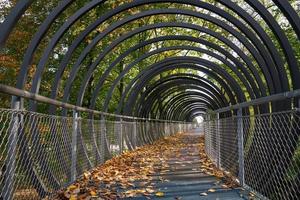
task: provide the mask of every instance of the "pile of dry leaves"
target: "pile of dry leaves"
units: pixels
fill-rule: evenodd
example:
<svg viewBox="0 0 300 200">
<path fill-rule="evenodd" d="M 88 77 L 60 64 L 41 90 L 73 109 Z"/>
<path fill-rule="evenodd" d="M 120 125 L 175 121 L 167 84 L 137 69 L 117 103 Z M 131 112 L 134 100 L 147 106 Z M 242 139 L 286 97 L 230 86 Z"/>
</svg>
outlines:
<svg viewBox="0 0 300 200">
<path fill-rule="evenodd" d="M 205 152 L 204 136 L 201 137 L 200 138 L 199 146 L 200 154 L 200 161 L 201 165 L 200 168 L 202 172 L 206 174 L 215 176 L 220 179 L 222 179 L 223 184 L 222 185 L 222 186 L 224 189 L 231 188 L 235 188 L 240 186 L 235 182 L 233 177 L 232 177 L 227 173 L 226 175 L 225 172 L 217 168 L 208 157 Z M 208 192 L 213 192 L 213 189 L 210 189 L 212 190 Z"/>
<path fill-rule="evenodd" d="M 133 197 L 139 195 L 149 196 L 154 195 L 159 197 L 164 196 L 163 192 L 160 192 L 151 181 L 153 176 L 159 172 L 167 171 L 169 167 L 167 162 L 169 157 L 179 154 L 180 149 L 187 147 L 187 145 L 182 139 L 185 134 L 176 134 L 175 136 L 167 137 L 160 140 L 151 145 L 147 145 L 140 147 L 133 151 L 125 152 L 119 156 L 115 157 L 89 172 L 85 172 L 82 177 L 73 184 L 57 193 L 52 199 L 103 199 L 107 200 L 128 197 Z M 223 172 L 216 169 L 204 152 L 204 138 L 201 137 L 196 144 L 200 150 L 198 155 L 200 160 L 201 166 L 199 166 L 203 173 L 214 175 L 218 177 L 224 177 Z M 228 181 L 228 184 L 224 185 L 224 187 L 235 187 L 232 181 Z M 164 182 L 168 180 L 160 180 Z"/>
</svg>

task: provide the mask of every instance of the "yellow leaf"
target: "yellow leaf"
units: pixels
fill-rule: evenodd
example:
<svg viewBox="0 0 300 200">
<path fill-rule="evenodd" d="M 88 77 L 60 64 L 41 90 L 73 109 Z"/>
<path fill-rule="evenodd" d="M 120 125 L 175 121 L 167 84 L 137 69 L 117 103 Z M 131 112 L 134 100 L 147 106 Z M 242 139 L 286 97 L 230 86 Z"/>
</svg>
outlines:
<svg viewBox="0 0 300 200">
<path fill-rule="evenodd" d="M 97 193 L 94 191 L 90 191 L 90 195 L 93 197 L 97 197 Z"/>
<path fill-rule="evenodd" d="M 216 190 L 212 188 L 208 190 L 208 192 L 212 192 L 212 193 L 216 191 Z"/>
<path fill-rule="evenodd" d="M 164 193 L 162 192 L 157 192 L 154 194 L 158 197 L 163 197 L 164 195 Z"/>
<path fill-rule="evenodd" d="M 229 187 L 228 186 L 224 184 L 220 186 L 225 189 Z"/>
<path fill-rule="evenodd" d="M 156 191 L 150 188 L 146 188 L 146 191 L 149 193 L 154 193 Z"/>
<path fill-rule="evenodd" d="M 77 200 L 77 196 L 75 195 L 71 195 L 69 199 L 70 200 Z"/>
<path fill-rule="evenodd" d="M 76 185 L 70 185 L 67 189 L 70 191 L 77 189 L 79 187 Z"/>
<path fill-rule="evenodd" d="M 251 192 L 249 193 L 250 197 L 254 197 L 255 195 L 255 194 Z"/>
<path fill-rule="evenodd" d="M 85 179 L 89 179 L 89 178 L 91 174 L 90 172 L 84 172 L 83 176 Z"/>
</svg>

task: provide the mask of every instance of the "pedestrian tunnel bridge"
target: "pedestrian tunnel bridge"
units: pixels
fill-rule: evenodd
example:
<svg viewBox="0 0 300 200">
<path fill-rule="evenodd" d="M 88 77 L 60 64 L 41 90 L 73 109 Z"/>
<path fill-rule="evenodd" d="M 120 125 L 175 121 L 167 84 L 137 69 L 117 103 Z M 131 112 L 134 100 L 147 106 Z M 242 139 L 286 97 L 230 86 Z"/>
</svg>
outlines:
<svg viewBox="0 0 300 200">
<path fill-rule="evenodd" d="M 1 15 L 0 34 L 0 139 L 0 199 L 45 199 L 71 184 L 84 173 L 125 151 L 153 143 L 161 138 L 181 132 L 188 132 L 196 127 L 201 127 L 205 140 L 205 152 L 215 167 L 229 174 L 242 187 L 255 193 L 261 199 L 300 199 L 300 118 L 299 113 L 300 81 L 300 17 L 300 3 L 296 0 L 202 0 L 89 0 L 53 0 L 49 1 L 35 0 L 2 0 L 0 4 Z"/>
</svg>

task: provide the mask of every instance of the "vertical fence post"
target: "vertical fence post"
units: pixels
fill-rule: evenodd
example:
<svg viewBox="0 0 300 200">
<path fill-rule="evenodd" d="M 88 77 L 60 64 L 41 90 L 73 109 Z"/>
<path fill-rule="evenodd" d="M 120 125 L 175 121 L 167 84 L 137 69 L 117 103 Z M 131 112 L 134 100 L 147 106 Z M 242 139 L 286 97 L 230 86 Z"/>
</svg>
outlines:
<svg viewBox="0 0 300 200">
<path fill-rule="evenodd" d="M 105 118 L 102 114 L 101 116 L 100 127 L 100 152 L 101 156 L 100 159 L 100 163 L 104 163 L 106 154 L 106 129 Z"/>
<path fill-rule="evenodd" d="M 149 128 L 149 124 L 148 119 L 146 119 L 145 124 L 145 135 L 148 141 L 146 142 L 150 142 L 151 141 L 152 143 L 152 137 L 150 135 L 152 134 L 149 134 L 150 132 Z"/>
<path fill-rule="evenodd" d="M 211 125 L 211 121 L 210 114 L 208 114 L 207 117 L 207 129 L 208 143 L 207 141 L 208 147 L 208 152 L 206 152 L 210 155 L 208 155 L 211 159 L 211 144 L 212 140 Z"/>
<path fill-rule="evenodd" d="M 183 133 L 181 132 L 183 132 L 182 127 L 182 123 L 180 123 L 179 126 L 179 132 Z"/>
<path fill-rule="evenodd" d="M 165 136 L 169 135 L 168 134 L 168 125 L 166 121 L 164 123 Z"/>
<path fill-rule="evenodd" d="M 20 123 L 21 118 L 18 115 L 18 113 L 14 114 L 16 115 L 12 114 L 12 118 L 10 124 L 9 130 L 10 136 L 8 139 L 8 145 L 7 143 L 8 148 L 6 164 L 6 169 L 4 173 L 4 185 L 2 189 L 3 199 L 8 200 L 9 200 L 13 199 L 14 185 L 15 179 L 14 181 L 17 162 L 17 147 L 18 135 Z M 21 105 L 21 99 L 18 97 L 13 96 L 12 99 L 12 108 L 15 110 L 19 110 Z"/>
<path fill-rule="evenodd" d="M 220 122 L 219 113 L 217 113 L 216 120 L 216 133 L 217 139 L 216 137 L 217 145 L 217 167 L 220 168 L 221 166 L 221 162 L 220 147 L 220 138 L 221 140 L 220 133 Z"/>
<path fill-rule="evenodd" d="M 166 123 L 166 135 L 169 136 L 170 134 L 170 128 L 168 120 Z"/>
<path fill-rule="evenodd" d="M 137 146 L 137 122 L 134 118 L 133 120 L 133 133 L 132 140 L 133 148 L 135 149 Z"/>
<path fill-rule="evenodd" d="M 97 124 L 95 124 L 94 114 L 93 116 L 92 114 L 92 116 L 89 123 L 90 123 L 91 132 L 92 132 L 93 145 L 93 149 L 95 157 L 95 161 L 94 166 L 98 166 L 96 165 L 100 162 L 101 156 L 99 150 L 97 141 L 99 138 L 97 132 L 97 127 L 96 129 Z"/>
<path fill-rule="evenodd" d="M 241 186 L 244 186 L 244 152 L 243 129 L 243 122 L 242 113 L 242 109 L 240 108 L 237 113 L 237 125 L 238 143 L 238 149 L 239 171 L 239 179 Z"/>
<path fill-rule="evenodd" d="M 73 112 L 73 119 L 72 136 L 72 144 L 71 161 L 71 173 L 70 182 L 74 182 L 76 180 L 76 176 L 77 172 L 76 173 L 77 156 L 77 148 L 78 124 L 78 113 L 75 109 Z"/>
<path fill-rule="evenodd" d="M 123 135 L 122 122 L 122 118 L 120 118 L 119 123 L 119 131 L 120 141 L 119 145 L 120 149 L 120 155 L 123 151 Z"/>
</svg>

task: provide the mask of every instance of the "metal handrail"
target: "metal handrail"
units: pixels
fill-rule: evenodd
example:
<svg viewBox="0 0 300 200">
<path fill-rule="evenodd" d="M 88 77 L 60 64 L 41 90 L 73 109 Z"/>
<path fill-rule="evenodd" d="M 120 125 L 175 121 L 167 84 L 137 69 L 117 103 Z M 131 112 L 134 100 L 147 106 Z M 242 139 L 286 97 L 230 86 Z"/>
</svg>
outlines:
<svg viewBox="0 0 300 200">
<path fill-rule="evenodd" d="M 0 93 L 2 93 L 27 99 L 29 99 L 43 103 L 44 103 L 64 108 L 74 110 L 80 112 L 84 112 L 101 115 L 109 116 L 113 117 L 129 119 L 136 120 L 141 120 L 146 121 L 148 120 L 160 122 L 177 123 L 185 123 L 182 121 L 165 120 L 161 119 L 152 119 L 142 118 L 131 116 L 121 115 L 103 112 L 101 111 L 91 109 L 84 107 L 78 106 L 53 99 L 37 94 L 32 93 L 25 90 L 23 90 L 10 86 L 2 84 L 0 84 Z"/>
<path fill-rule="evenodd" d="M 113 114 L 78 106 L 60 101 L 49 98 L 38 94 L 36 94 L 10 86 L 2 84 L 0 84 L 0 93 L 3 93 L 24 98 L 29 99 L 43 103 L 51 104 L 52 105 L 65 108 L 70 109 L 81 112 L 85 112 L 102 115 L 116 117 L 120 117 L 128 119 L 139 120 L 152 120 L 160 122 L 183 122 L 181 121 L 166 120 L 158 119 L 152 119 L 142 118 L 130 116 Z M 274 101 L 278 101 L 290 98 L 299 97 L 300 95 L 300 89 L 291 91 L 275 94 L 264 97 L 259 98 L 249 101 L 232 105 L 226 107 L 211 111 L 211 113 L 219 113 L 226 112 L 232 110 L 240 109 L 245 108 L 251 106 L 259 105 L 264 103 L 268 103 Z"/>
<path fill-rule="evenodd" d="M 210 113 L 219 113 L 226 112 L 232 110 L 240 109 L 245 108 L 251 106 L 260 105 L 266 103 L 268 103 L 274 101 L 278 101 L 292 98 L 296 97 L 300 97 L 300 89 L 299 89 L 291 91 L 275 94 L 264 97 L 259 98 L 251 100 L 251 101 L 244 102 L 222 108 L 215 110 L 214 110 Z"/>
</svg>

